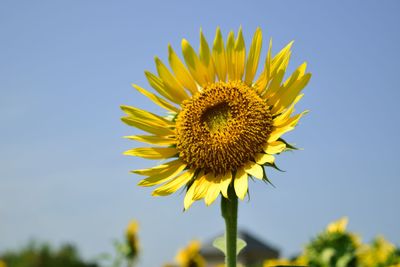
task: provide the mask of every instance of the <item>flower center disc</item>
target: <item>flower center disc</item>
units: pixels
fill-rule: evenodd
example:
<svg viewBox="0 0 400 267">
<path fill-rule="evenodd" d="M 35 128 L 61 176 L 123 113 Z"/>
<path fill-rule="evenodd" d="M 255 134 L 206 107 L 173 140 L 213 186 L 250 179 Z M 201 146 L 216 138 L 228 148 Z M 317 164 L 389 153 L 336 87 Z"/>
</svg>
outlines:
<svg viewBox="0 0 400 267">
<path fill-rule="evenodd" d="M 205 110 L 201 117 L 201 120 L 205 126 L 209 129 L 210 133 L 214 133 L 218 131 L 223 129 L 228 123 L 229 119 L 231 119 L 232 116 L 231 116 L 229 104 L 225 102 L 222 102 Z"/>
<path fill-rule="evenodd" d="M 219 82 L 208 85 L 201 92 L 190 99 L 183 102 L 181 111 L 178 115 L 176 123 L 177 141 L 177 147 L 181 160 L 185 162 L 189 168 L 201 169 L 207 172 L 218 174 L 236 170 L 248 161 L 253 159 L 256 153 L 262 152 L 262 148 L 272 130 L 272 117 L 269 107 L 252 88 L 239 81 L 233 82 Z"/>
</svg>

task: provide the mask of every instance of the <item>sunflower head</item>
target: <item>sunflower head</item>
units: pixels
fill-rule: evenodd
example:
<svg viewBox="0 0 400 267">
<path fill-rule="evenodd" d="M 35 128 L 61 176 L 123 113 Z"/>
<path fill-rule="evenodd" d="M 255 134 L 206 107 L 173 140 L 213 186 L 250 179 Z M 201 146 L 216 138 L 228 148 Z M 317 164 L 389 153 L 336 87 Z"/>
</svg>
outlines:
<svg viewBox="0 0 400 267">
<path fill-rule="evenodd" d="M 200 253 L 201 244 L 198 240 L 193 240 L 184 248 L 180 250 L 179 251 L 176 256 L 176 260 L 179 264 L 179 267 L 205 267 L 206 265 L 205 259 L 203 257 Z"/>
<path fill-rule="evenodd" d="M 126 155 L 136 156 L 148 159 L 162 160 L 162 163 L 152 168 L 136 170 L 132 172 L 146 177 L 138 183 L 142 186 L 161 185 L 152 194 L 156 196 L 168 195 L 185 186 L 187 191 L 184 202 L 185 210 L 196 200 L 204 199 L 208 206 L 221 194 L 227 198 L 228 187 L 232 186 L 238 198 L 243 199 L 248 191 L 248 178 L 252 177 L 269 182 L 265 172 L 265 167 L 275 167 L 275 155 L 294 147 L 282 139 L 282 135 L 294 129 L 298 122 L 305 112 L 294 114 L 294 106 L 302 96 L 301 91 L 307 84 L 311 76 L 306 70 L 306 63 L 301 64 L 289 77 L 285 75 L 291 53 L 292 41 L 273 57 L 271 52 L 272 44 L 270 40 L 266 58 L 259 76 L 255 78 L 260 59 L 262 44 L 262 34 L 260 29 L 256 30 L 247 52 L 241 28 L 236 36 L 230 31 L 225 42 L 218 27 L 211 49 L 201 30 L 199 52 L 195 51 L 186 39 L 182 39 L 182 61 L 170 45 L 168 49 L 169 69 L 159 58 L 155 59 L 157 74 L 145 71 L 148 82 L 155 92 L 148 91 L 134 83 L 133 87 L 168 112 L 169 116 L 162 116 L 130 106 L 121 106 L 126 115 L 122 119 L 125 123 L 146 132 L 146 134 L 129 136 L 127 138 L 152 145 L 148 147 L 140 147 L 125 151 Z"/>
<path fill-rule="evenodd" d="M 358 252 L 358 256 L 360 263 L 364 266 L 388 266 L 395 263 L 400 264 L 400 258 L 395 256 L 396 249 L 395 245 L 386 240 L 383 236 L 378 236 L 373 240 L 372 244 L 366 244 L 362 245 Z M 392 262 L 389 261 L 394 261 Z"/>
</svg>

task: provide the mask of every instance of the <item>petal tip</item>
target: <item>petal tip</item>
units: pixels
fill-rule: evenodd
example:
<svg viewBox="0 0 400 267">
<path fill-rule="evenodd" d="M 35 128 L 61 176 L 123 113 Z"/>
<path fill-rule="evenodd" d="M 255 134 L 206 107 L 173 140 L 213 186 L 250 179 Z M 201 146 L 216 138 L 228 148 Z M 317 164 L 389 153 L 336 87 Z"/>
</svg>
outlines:
<svg viewBox="0 0 400 267">
<path fill-rule="evenodd" d="M 190 45 L 188 41 L 186 40 L 188 39 L 183 38 L 181 42 L 182 48 L 184 48 Z"/>
</svg>

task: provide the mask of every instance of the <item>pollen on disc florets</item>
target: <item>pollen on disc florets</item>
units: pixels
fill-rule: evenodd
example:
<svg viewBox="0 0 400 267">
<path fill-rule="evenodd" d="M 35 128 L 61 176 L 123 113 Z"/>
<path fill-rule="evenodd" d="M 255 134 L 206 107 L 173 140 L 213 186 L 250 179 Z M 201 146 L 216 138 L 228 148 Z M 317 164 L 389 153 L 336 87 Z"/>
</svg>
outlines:
<svg viewBox="0 0 400 267">
<path fill-rule="evenodd" d="M 232 82 L 217 82 L 208 85 L 199 93 L 182 103 L 182 109 L 176 119 L 177 147 L 181 159 L 191 168 L 199 169 L 216 174 L 220 174 L 237 169 L 248 161 L 253 159 L 256 153 L 262 152 L 262 148 L 272 130 L 272 116 L 269 107 L 252 88 L 240 81 Z"/>
</svg>

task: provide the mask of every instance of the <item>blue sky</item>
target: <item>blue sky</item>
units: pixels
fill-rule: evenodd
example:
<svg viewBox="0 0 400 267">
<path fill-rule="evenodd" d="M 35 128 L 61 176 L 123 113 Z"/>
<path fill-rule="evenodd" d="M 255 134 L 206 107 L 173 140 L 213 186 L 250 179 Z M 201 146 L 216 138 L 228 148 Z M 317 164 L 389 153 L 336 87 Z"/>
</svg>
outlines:
<svg viewBox="0 0 400 267">
<path fill-rule="evenodd" d="M 366 242 L 379 233 L 400 246 L 400 214 L 395 203 L 400 203 L 399 120 L 398 100 L 400 96 L 398 81 L 400 6 L 399 1 L 254 1 L 245 3 L 241 1 L 76 1 L 2 1 L 0 12 L 0 251 L 19 247 L 32 238 L 58 244 L 69 241 L 76 243 L 88 259 L 111 250 L 111 240 L 121 236 L 129 219 L 136 218 L 140 221 L 142 246 L 141 266 L 159 266 L 164 262 L 173 260 L 176 250 L 193 238 L 205 240 L 223 231 L 218 202 L 208 208 L 201 203 L 194 205 L 188 212 L 182 213 L 183 193 L 163 198 L 151 198 L 151 190 L 135 186 L 139 177 L 128 173 L 130 169 L 153 165 L 149 161 L 123 156 L 121 152 L 137 145 L 121 137 L 136 132 L 121 123 L 119 105 L 128 104 L 158 112 L 162 112 L 129 86 L 133 82 L 148 88 L 143 70 L 155 71 L 154 55 L 166 60 L 168 42 L 178 51 L 181 39 L 186 38 L 197 48 L 201 26 L 209 42 L 213 40 L 216 27 L 220 26 L 225 37 L 228 31 L 242 26 L 247 45 L 256 27 L 262 27 L 264 39 L 263 55 L 269 38 L 273 38 L 273 53 L 290 41 L 295 40 L 290 70 L 307 60 L 313 77 L 297 110 L 311 110 L 295 131 L 287 135 L 287 140 L 297 144 L 305 150 L 280 155 L 278 163 L 285 173 L 269 171 L 276 189 L 259 182 L 250 184 L 251 199 L 240 203 L 239 225 L 281 249 L 284 255 L 296 253 L 318 231 L 322 230 L 328 222 L 346 215 L 350 218 L 349 228 L 363 236 Z"/>
</svg>

